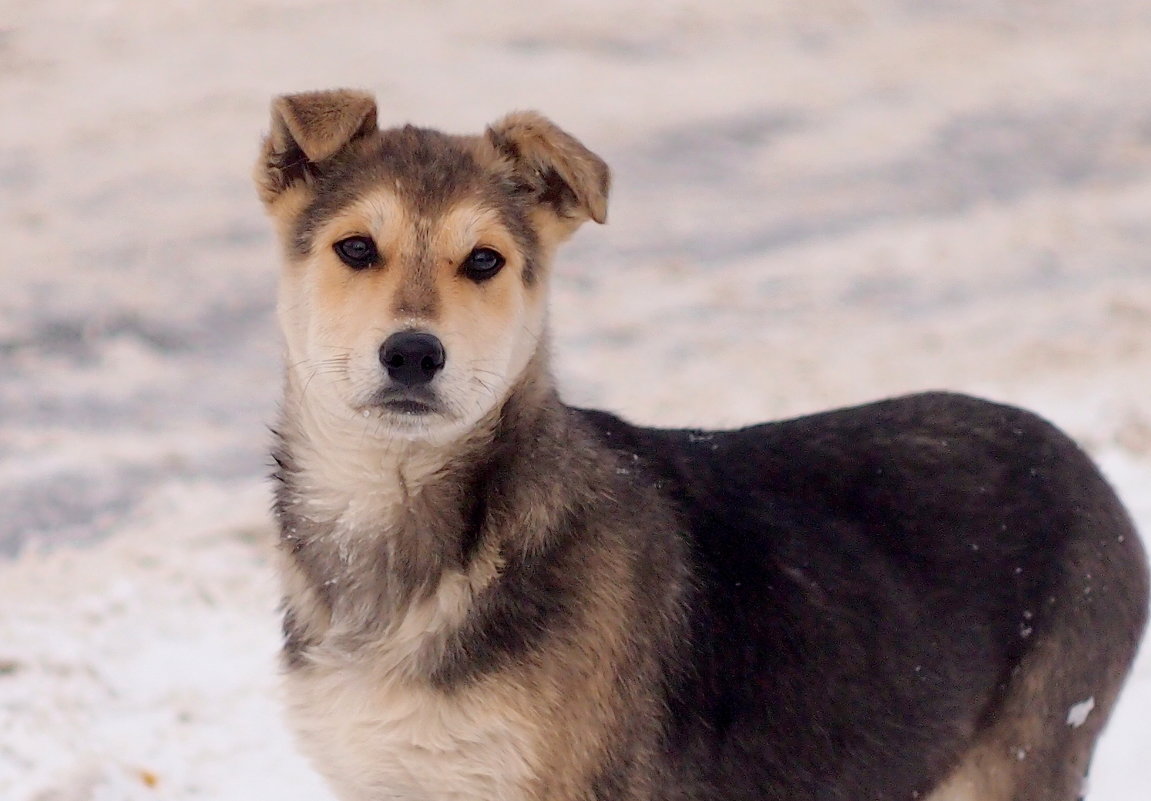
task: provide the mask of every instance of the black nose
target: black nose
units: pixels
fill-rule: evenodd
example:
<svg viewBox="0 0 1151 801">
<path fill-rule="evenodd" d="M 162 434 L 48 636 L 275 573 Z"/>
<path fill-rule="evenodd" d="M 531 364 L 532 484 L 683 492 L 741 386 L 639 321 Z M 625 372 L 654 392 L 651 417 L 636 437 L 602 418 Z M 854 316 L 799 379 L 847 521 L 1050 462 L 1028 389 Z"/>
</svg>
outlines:
<svg viewBox="0 0 1151 801">
<path fill-rule="evenodd" d="M 382 345 L 379 352 L 379 359 L 393 381 L 404 386 L 413 386 L 429 383 L 444 366 L 446 359 L 443 347 L 437 337 L 429 333 L 405 331 L 393 334 Z"/>
</svg>

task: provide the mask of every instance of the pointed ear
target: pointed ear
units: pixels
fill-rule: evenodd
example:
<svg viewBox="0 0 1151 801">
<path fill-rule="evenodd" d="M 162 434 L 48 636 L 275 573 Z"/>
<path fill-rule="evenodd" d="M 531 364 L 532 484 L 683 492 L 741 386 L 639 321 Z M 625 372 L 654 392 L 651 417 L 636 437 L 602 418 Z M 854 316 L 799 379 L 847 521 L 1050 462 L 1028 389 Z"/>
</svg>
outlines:
<svg viewBox="0 0 1151 801">
<path fill-rule="evenodd" d="M 540 202 L 552 205 L 556 214 L 577 224 L 589 218 L 599 223 L 606 223 L 608 194 L 610 187 L 610 171 L 605 163 L 573 137 L 538 113 L 529 111 L 513 113 L 487 128 L 486 137 L 501 155 L 513 163 L 520 177 L 539 192 Z"/>
<path fill-rule="evenodd" d="M 270 132 L 264 140 L 261 158 L 257 166 L 256 178 L 262 199 L 268 204 L 293 183 L 307 179 L 317 171 L 317 166 L 343 151 L 348 145 L 377 131 L 376 103 L 368 93 L 352 90 L 331 90 L 279 96 L 272 103 Z"/>
</svg>

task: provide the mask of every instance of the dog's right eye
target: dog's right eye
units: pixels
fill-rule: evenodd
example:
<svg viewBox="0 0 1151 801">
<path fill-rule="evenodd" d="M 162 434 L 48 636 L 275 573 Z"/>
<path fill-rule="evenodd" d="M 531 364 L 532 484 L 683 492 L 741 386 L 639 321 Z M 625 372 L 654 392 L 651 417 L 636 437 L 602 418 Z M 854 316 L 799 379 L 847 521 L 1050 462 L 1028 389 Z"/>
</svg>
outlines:
<svg viewBox="0 0 1151 801">
<path fill-rule="evenodd" d="M 353 236 L 341 240 L 335 243 L 334 248 L 337 254 L 346 265 L 354 269 L 362 269 L 373 265 L 379 261 L 379 255 L 374 243 L 370 238 L 363 236 Z"/>
</svg>

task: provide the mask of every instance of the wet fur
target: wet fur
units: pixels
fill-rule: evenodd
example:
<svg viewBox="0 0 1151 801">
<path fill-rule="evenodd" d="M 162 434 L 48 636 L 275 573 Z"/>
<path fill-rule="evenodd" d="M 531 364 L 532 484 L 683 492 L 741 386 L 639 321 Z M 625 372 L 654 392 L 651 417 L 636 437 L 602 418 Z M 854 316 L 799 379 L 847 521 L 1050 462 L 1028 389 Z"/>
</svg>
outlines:
<svg viewBox="0 0 1151 801">
<path fill-rule="evenodd" d="M 255 178 L 286 252 L 279 312 L 289 353 L 275 455 L 289 711 L 302 745 L 341 798 L 659 801 L 817 800 L 1068 801 L 1077 798 L 1090 754 L 1134 656 L 1147 611 L 1146 563 L 1131 522 L 1090 460 L 1066 436 L 1027 412 L 954 394 L 925 394 L 728 432 L 638 428 L 607 413 L 569 408 L 557 396 L 547 366 L 545 293 L 553 250 L 583 221 L 606 219 L 608 169 L 589 150 L 537 114 L 512 114 L 476 138 L 411 128 L 378 131 L 371 97 L 341 90 L 279 98 Z M 442 419 L 408 422 L 373 406 L 374 349 L 389 332 L 413 325 L 439 334 L 448 350 Z M 331 257 L 331 241 L 350 232 L 371 233 L 388 253 L 378 270 L 352 275 Z M 506 273 L 480 286 L 462 280 L 453 265 L 471 244 L 492 240 L 510 253 Z M 1068 725 L 1069 708 L 1091 698 L 1095 706 L 1082 726 Z"/>
</svg>

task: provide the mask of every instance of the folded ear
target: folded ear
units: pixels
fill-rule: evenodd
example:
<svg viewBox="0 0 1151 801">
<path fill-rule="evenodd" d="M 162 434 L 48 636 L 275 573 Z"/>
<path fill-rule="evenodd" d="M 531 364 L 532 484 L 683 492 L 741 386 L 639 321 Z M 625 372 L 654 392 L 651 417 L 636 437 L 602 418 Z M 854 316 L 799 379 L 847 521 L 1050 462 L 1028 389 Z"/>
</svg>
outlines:
<svg viewBox="0 0 1151 801">
<path fill-rule="evenodd" d="M 289 186 L 314 174 L 318 165 L 343 151 L 349 144 L 377 131 L 376 103 L 370 94 L 354 90 L 330 90 L 279 96 L 272 102 L 270 134 L 265 138 L 256 177 L 262 199 L 268 203 Z"/>
<path fill-rule="evenodd" d="M 577 223 L 590 218 L 598 223 L 605 223 L 607 215 L 607 202 L 610 185 L 610 171 L 605 163 L 573 137 L 538 113 L 529 111 L 510 114 L 487 128 L 486 135 L 493 146 L 516 166 L 519 176 L 539 191 L 541 201 L 552 205 L 557 215 Z"/>
</svg>

